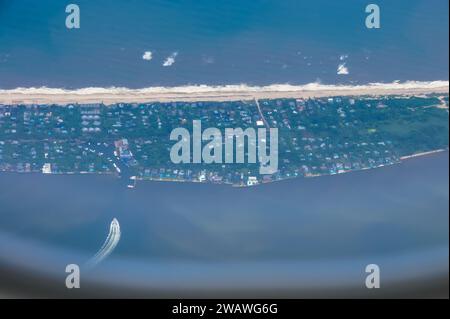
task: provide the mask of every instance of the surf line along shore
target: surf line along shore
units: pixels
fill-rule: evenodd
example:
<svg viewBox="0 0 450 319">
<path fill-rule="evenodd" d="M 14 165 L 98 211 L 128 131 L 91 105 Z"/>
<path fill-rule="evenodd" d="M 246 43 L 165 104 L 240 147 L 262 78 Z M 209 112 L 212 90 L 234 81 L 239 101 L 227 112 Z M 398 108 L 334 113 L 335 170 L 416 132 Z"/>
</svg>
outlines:
<svg viewBox="0 0 450 319">
<path fill-rule="evenodd" d="M 449 94 L 449 81 L 418 82 L 412 81 L 402 83 L 378 83 L 363 85 L 325 85 L 314 83 L 303 85 L 278 84 L 266 86 L 230 85 L 222 86 L 197 85 L 174 87 L 152 87 L 140 89 L 116 88 L 86 88 L 71 90 L 52 88 L 20 88 L 8 90 L 0 90 L 0 104 L 12 105 L 23 104 L 91 104 L 102 103 L 107 105 L 119 103 L 173 102 L 188 102 L 229 101 L 263 99 L 296 98 L 300 99 L 339 96 L 363 96 L 404 95 L 408 96 L 426 94 Z"/>
</svg>

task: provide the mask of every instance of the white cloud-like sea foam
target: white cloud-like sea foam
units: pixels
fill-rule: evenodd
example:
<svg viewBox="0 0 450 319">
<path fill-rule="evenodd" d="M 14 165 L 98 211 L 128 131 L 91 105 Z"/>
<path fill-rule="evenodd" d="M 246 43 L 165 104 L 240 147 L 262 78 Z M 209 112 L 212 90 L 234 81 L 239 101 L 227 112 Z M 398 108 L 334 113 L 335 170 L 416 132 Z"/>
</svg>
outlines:
<svg viewBox="0 0 450 319">
<path fill-rule="evenodd" d="M 173 53 L 168 57 L 166 59 L 163 63 L 164 68 L 165 67 L 172 66 L 175 62 L 175 58 L 177 57 L 178 53 L 179 52 L 175 52 Z"/>
<path fill-rule="evenodd" d="M 150 51 L 145 51 L 142 57 L 142 59 L 148 61 L 152 60 L 153 56 L 152 52 Z"/>
<path fill-rule="evenodd" d="M 347 66 L 346 67 L 346 63 L 343 63 L 339 64 L 339 65 L 337 69 L 337 74 L 340 75 L 347 75 L 349 74 L 349 70 Z"/>
</svg>

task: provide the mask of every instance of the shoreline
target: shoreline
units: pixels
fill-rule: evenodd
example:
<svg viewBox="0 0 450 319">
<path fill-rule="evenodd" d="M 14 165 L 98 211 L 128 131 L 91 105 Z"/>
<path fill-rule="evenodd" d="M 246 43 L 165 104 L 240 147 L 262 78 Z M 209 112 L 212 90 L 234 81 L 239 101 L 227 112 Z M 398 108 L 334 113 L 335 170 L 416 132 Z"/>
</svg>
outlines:
<svg viewBox="0 0 450 319">
<path fill-rule="evenodd" d="M 440 149 L 423 152 L 415 153 L 413 154 L 400 157 L 400 160 L 403 161 L 410 159 L 426 156 L 434 154 L 443 152 L 448 151 L 448 147 L 447 149 Z"/>
<path fill-rule="evenodd" d="M 219 185 L 226 185 L 235 188 L 245 188 L 256 187 L 284 181 L 298 179 L 298 178 L 313 179 L 323 177 L 327 177 L 336 176 L 365 171 L 370 171 L 401 164 L 408 160 L 421 158 L 450 151 L 447 147 L 443 149 L 439 149 L 417 153 L 400 157 L 398 162 L 390 164 L 386 164 L 374 167 L 348 170 L 337 173 L 331 174 L 306 175 L 300 176 L 294 176 L 272 180 L 268 182 L 261 182 L 257 184 L 249 186 L 244 184 L 236 184 L 221 182 L 218 183 L 209 181 L 203 182 L 196 180 L 159 179 L 155 179 L 140 177 L 136 177 L 135 181 L 143 182 L 178 183 L 212 184 Z M 0 174 L 8 173 L 25 175 L 26 174 L 34 174 L 46 176 L 67 176 L 74 175 L 78 176 L 85 175 L 97 175 L 110 176 L 122 179 L 113 172 L 61 172 L 45 174 L 41 172 L 28 172 L 6 171 L 0 170 Z"/>
<path fill-rule="evenodd" d="M 381 96 L 396 95 L 411 96 L 423 94 L 449 94 L 449 81 L 438 81 L 424 82 L 410 81 L 401 83 L 397 82 L 391 83 L 375 83 L 364 85 L 325 85 L 314 83 L 302 85 L 277 84 L 266 86 L 231 85 L 221 86 L 196 85 L 175 87 L 152 87 L 140 89 L 116 88 L 88 88 L 73 90 L 69 90 L 53 88 L 20 88 L 9 90 L 0 90 L 0 104 L 9 105 L 23 104 L 27 105 L 58 104 L 62 105 L 73 104 L 95 104 L 102 103 L 106 105 L 121 103 L 175 102 L 218 102 L 263 99 L 293 98 L 298 99 L 317 98 L 341 96 Z"/>
</svg>

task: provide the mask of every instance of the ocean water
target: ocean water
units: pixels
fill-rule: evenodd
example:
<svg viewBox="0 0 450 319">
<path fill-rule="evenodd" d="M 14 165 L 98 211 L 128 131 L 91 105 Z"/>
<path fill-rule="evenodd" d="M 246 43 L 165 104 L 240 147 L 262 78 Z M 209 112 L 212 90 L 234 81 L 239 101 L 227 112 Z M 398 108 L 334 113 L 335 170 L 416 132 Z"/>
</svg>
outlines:
<svg viewBox="0 0 450 319">
<path fill-rule="evenodd" d="M 127 189 L 121 181 L 111 176 L 53 176 L 18 174 L 0 174 L 0 264 L 14 264 L 48 273 L 52 276 L 61 276 L 66 265 L 73 262 L 82 265 L 98 251 L 105 239 L 112 219 L 117 218 L 121 226 L 121 239 L 112 254 L 97 267 L 98 275 L 108 282 L 117 281 L 122 284 L 139 285 L 146 283 L 169 289 L 201 285 L 218 288 L 230 285 L 278 285 L 304 287 L 318 284 L 328 286 L 335 280 L 340 284 L 363 283 L 365 265 L 374 263 L 382 265 L 386 281 L 398 280 L 409 276 L 415 280 L 430 274 L 436 275 L 448 269 L 449 210 L 448 152 L 407 160 L 401 164 L 377 169 L 316 178 L 301 178 L 241 189 L 225 185 L 155 182 L 140 182 L 134 190 Z"/>
<path fill-rule="evenodd" d="M 44 86 L 62 88 L 103 87 L 117 86 L 135 88 L 197 84 L 219 85 L 232 84 L 266 85 L 277 83 L 302 84 L 316 82 L 327 84 L 363 84 L 374 82 L 448 80 L 449 69 L 448 64 L 448 0 L 375 1 L 381 8 L 381 28 L 369 30 L 365 26 L 365 6 L 370 2 L 359 0 L 334 1 L 322 0 L 311 1 L 289 0 L 220 1 L 198 0 L 193 1 L 169 0 L 92 1 L 82 0 L 74 1 L 81 9 L 81 29 L 70 30 L 65 27 L 65 1 L 0 0 L 0 89 Z M 337 68 L 344 62 L 349 75 L 337 75 Z M 142 58 L 146 51 L 152 52 L 150 61 Z M 162 66 L 170 56 L 174 62 L 169 66 Z"/>
</svg>

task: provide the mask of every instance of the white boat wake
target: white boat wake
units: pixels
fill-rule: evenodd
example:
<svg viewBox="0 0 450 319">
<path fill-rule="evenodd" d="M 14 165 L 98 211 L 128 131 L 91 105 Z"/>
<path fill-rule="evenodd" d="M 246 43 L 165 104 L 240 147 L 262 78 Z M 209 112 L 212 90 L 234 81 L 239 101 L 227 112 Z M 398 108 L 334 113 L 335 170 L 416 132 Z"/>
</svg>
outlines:
<svg viewBox="0 0 450 319">
<path fill-rule="evenodd" d="M 111 254 L 117 245 L 120 239 L 121 235 L 120 226 L 118 220 L 115 218 L 111 221 L 109 233 L 104 243 L 100 249 L 86 264 L 87 267 L 91 268 L 97 265 Z"/>
</svg>

